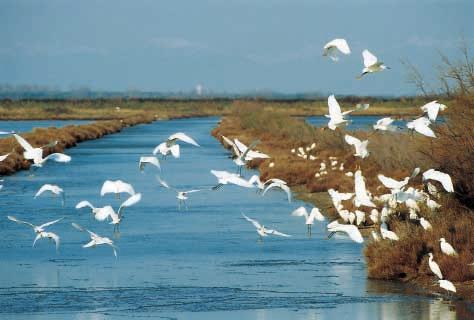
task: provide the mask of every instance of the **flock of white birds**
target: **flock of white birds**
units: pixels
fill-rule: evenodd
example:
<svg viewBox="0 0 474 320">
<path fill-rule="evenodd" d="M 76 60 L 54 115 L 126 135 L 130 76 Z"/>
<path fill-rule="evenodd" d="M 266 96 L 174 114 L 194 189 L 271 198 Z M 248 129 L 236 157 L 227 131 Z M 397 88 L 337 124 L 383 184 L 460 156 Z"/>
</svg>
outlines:
<svg viewBox="0 0 474 320">
<path fill-rule="evenodd" d="M 332 189 L 327 190 L 334 206 L 342 221 L 336 220 L 327 224 L 328 238 L 337 233 L 344 233 L 352 240 L 358 243 L 365 242 L 358 228 L 369 218 L 375 226 L 379 225 L 380 235 L 376 230 L 372 231 L 373 241 L 399 241 L 399 236 L 387 228 L 387 222 L 401 204 L 409 208 L 410 218 L 419 222 L 421 227 L 430 233 L 431 225 L 424 217 L 419 217 L 420 209 L 418 203 L 426 203 L 431 210 L 436 210 L 441 206 L 434 200 L 440 196 L 437 187 L 429 181 L 438 181 L 447 192 L 454 192 L 453 184 L 449 175 L 432 169 L 426 171 L 421 175 L 428 192 L 408 186 L 411 180 L 421 172 L 417 167 L 411 176 L 399 181 L 380 174 L 378 178 L 383 186 L 391 192 L 380 196 L 374 196 L 367 190 L 361 170 L 345 173 L 354 178 L 354 193 L 342 193 Z M 288 202 L 291 202 L 292 192 L 285 181 L 275 178 L 262 182 L 257 174 L 247 179 L 242 176 L 242 168 L 252 159 L 270 159 L 268 155 L 252 149 L 260 142 L 255 140 L 249 147 L 237 139 L 232 139 L 222 136 L 223 140 L 232 150 L 237 172 L 210 170 L 217 179 L 217 185 L 210 189 L 217 190 L 229 184 L 249 189 L 255 188 L 263 197 L 269 190 L 278 189 L 286 193 Z M 133 186 L 120 180 L 114 181 L 107 180 L 102 185 L 100 196 L 112 193 L 118 198 L 125 193 L 129 197 L 120 205 L 117 211 L 110 205 L 98 208 L 86 199 L 77 203 L 76 209 L 88 209 L 95 220 L 114 225 L 114 231 L 118 232 L 125 208 L 133 206 L 141 200 L 141 194 L 135 192 Z M 159 154 L 165 158 L 170 155 L 175 158 L 180 158 L 180 141 L 198 147 L 200 146 L 194 139 L 183 133 L 175 133 L 153 150 L 152 155 L 139 157 L 139 169 L 143 170 L 145 166 L 153 166 L 161 171 L 160 160 L 155 156 Z M 70 156 L 60 153 L 53 153 L 43 158 L 43 148 L 54 146 L 57 142 L 40 147 L 34 147 L 19 135 L 12 133 L 24 150 L 23 157 L 32 162 L 33 167 L 41 167 L 49 160 L 66 163 L 72 160 Z M 407 123 L 407 128 L 429 137 L 436 137 L 429 125 L 435 122 L 439 111 L 447 107 L 433 100 L 420 108 L 427 116 L 423 116 Z M 8 216 L 9 220 L 31 227 L 36 235 L 33 246 L 41 239 L 51 239 L 59 249 L 60 237 L 55 233 L 48 231 L 47 228 L 61 221 L 63 218 L 37 225 L 20 220 L 13 216 Z M 329 116 L 328 128 L 332 130 L 348 124 L 349 120 L 345 118 L 352 110 L 343 112 L 335 97 L 331 95 L 328 99 Z M 305 207 L 298 207 L 290 215 L 304 218 L 308 235 L 311 236 L 311 228 L 315 221 L 326 221 L 320 210 L 315 207 L 308 211 Z M 106 245 L 110 246 L 117 258 L 117 248 L 112 239 L 104 237 L 84 228 L 76 223 L 72 223 L 73 227 L 82 232 L 87 232 L 91 240 L 82 246 L 86 248 Z M 325 44 L 323 55 L 328 56 L 334 61 L 339 60 L 337 53 L 350 54 L 350 48 L 345 39 L 336 39 Z M 359 78 L 369 73 L 380 72 L 388 68 L 366 49 L 362 53 L 364 61 L 364 68 Z M 201 189 L 179 190 L 171 186 L 158 175 L 157 180 L 161 186 L 176 193 L 179 210 L 183 206 L 188 209 L 186 201 L 191 194 L 201 191 Z M 251 223 L 255 228 L 260 240 L 269 235 L 287 237 L 291 236 L 274 229 L 269 229 L 256 220 L 242 213 L 243 218 Z M 368 140 L 362 141 L 350 135 L 345 135 L 345 141 L 355 148 L 354 156 L 364 159 L 369 156 Z M 429 268 L 439 279 L 439 286 L 449 291 L 457 292 L 455 286 L 443 277 L 440 267 L 434 260 L 433 254 L 429 252 Z M 61 197 L 63 207 L 65 202 L 65 192 L 61 187 L 45 183 L 34 196 L 37 197 L 47 192 Z M 398 131 L 391 118 L 382 118 L 373 127 L 375 131 Z M 444 239 L 440 238 L 441 253 L 452 256 L 457 256 L 456 250 Z M 317 160 L 315 156 L 305 153 L 315 148 L 314 144 L 306 148 L 298 147 L 298 156 L 311 160 Z M 331 157 L 331 167 L 344 171 L 344 163 L 338 164 L 336 157 Z M 354 213 L 344 208 L 343 202 L 351 200 L 357 209 Z M 326 165 L 323 161 L 316 177 L 327 174 Z M 356 109 L 368 109 L 368 104 L 358 105 Z M 8 154 L 0 157 L 0 161 L 4 161 Z M 294 148 L 291 153 L 297 153 Z"/>
</svg>

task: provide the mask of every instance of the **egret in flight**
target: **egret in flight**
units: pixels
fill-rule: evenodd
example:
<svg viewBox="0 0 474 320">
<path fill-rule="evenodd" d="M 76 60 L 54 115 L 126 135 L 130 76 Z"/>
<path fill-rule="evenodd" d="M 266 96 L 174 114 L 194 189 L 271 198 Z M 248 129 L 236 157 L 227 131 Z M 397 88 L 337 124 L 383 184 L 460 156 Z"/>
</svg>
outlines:
<svg viewBox="0 0 474 320">
<path fill-rule="evenodd" d="M 44 184 L 38 191 L 35 195 L 34 198 L 36 198 L 42 194 L 43 193 L 47 191 L 51 192 L 52 194 L 56 196 L 61 195 L 62 204 L 63 208 L 65 204 L 65 193 L 63 189 L 56 185 L 48 184 Z"/>
<path fill-rule="evenodd" d="M 234 162 L 238 167 L 238 174 L 241 175 L 242 167 L 246 165 L 250 161 L 256 159 L 266 159 L 271 157 L 263 153 L 256 151 L 250 150 L 257 145 L 261 141 L 257 140 L 253 141 L 248 147 L 237 139 L 234 139 L 234 141 L 236 148 L 234 148 L 234 152 L 236 152 Z"/>
<path fill-rule="evenodd" d="M 114 256 L 117 258 L 117 249 L 118 249 L 114 244 L 113 240 L 107 237 L 102 237 L 93 232 L 89 230 L 84 228 L 76 223 L 72 223 L 72 226 L 78 230 L 82 232 L 88 232 L 91 240 L 87 243 L 82 246 L 84 248 L 95 247 L 101 245 L 108 245 L 112 248 Z"/>
<path fill-rule="evenodd" d="M 355 147 L 355 152 L 354 156 L 359 157 L 363 159 L 369 156 L 369 152 L 367 148 L 369 141 L 367 140 L 362 141 L 357 138 L 354 137 L 347 134 L 346 133 L 345 138 L 346 143 Z"/>
<path fill-rule="evenodd" d="M 257 221 L 253 219 L 249 218 L 249 217 L 242 213 L 242 215 L 245 219 L 253 224 L 256 229 L 256 230 L 260 237 L 260 241 L 263 241 L 263 237 L 270 235 L 280 236 L 285 237 L 291 237 L 290 235 L 283 233 L 273 229 L 268 229 L 263 225 L 262 225 Z"/>
<path fill-rule="evenodd" d="M 142 173 L 144 171 L 145 165 L 152 165 L 161 170 L 160 163 L 157 157 L 153 156 L 141 156 L 139 162 L 139 169 Z"/>
<path fill-rule="evenodd" d="M 110 193 L 114 193 L 115 194 L 117 199 L 120 199 L 120 194 L 123 193 L 127 193 L 131 196 L 135 194 L 135 191 L 132 185 L 128 183 L 126 183 L 121 180 L 112 181 L 110 180 L 106 180 L 103 184 L 100 193 L 102 197 L 106 194 Z"/>
<path fill-rule="evenodd" d="M 305 218 L 305 222 L 307 226 L 307 232 L 308 236 L 311 236 L 312 230 L 311 231 L 313 223 L 314 225 L 314 220 L 320 221 L 324 221 L 325 219 L 318 208 L 314 207 L 309 214 L 306 208 L 302 206 L 298 208 L 291 213 L 292 216 L 304 217 Z"/>
<path fill-rule="evenodd" d="M 324 116 L 331 119 L 328 123 L 328 128 L 332 130 L 334 130 L 338 127 L 344 125 L 346 125 L 349 120 L 344 119 L 344 116 L 350 113 L 355 110 L 350 110 L 343 112 L 341 112 L 341 108 L 334 95 L 330 95 L 328 98 L 328 102 L 329 114 Z"/>
<path fill-rule="evenodd" d="M 94 207 L 89 201 L 83 200 L 78 203 L 75 207 L 76 209 L 80 209 L 86 207 L 90 208 L 91 209 L 91 213 L 93 214 L 95 219 L 99 221 L 103 221 L 107 219 L 110 216 L 115 214 L 115 212 L 113 208 L 109 205 L 99 208 Z"/>
<path fill-rule="evenodd" d="M 220 189 L 223 185 L 232 184 L 242 187 L 247 188 L 254 188 L 255 186 L 253 182 L 254 181 L 249 181 L 244 179 L 237 174 L 233 173 L 230 173 L 226 171 L 211 170 L 211 173 L 217 178 L 218 182 L 218 184 L 211 189 L 215 190 Z"/>
<path fill-rule="evenodd" d="M 49 239 L 54 241 L 56 246 L 56 250 L 58 250 L 60 243 L 60 238 L 57 234 L 50 232 L 46 232 L 45 228 L 54 224 L 62 220 L 64 218 L 62 218 L 42 224 L 38 226 L 32 224 L 28 222 L 20 220 L 13 216 L 7 216 L 8 219 L 12 221 L 20 224 L 24 224 L 32 228 L 33 230 L 36 234 L 36 236 L 33 243 L 33 247 L 34 247 L 37 240 L 45 238 L 45 239 Z"/>
<path fill-rule="evenodd" d="M 290 188 L 288 186 L 285 181 L 281 180 L 279 181 L 270 183 L 264 190 L 263 189 L 262 196 L 264 196 L 268 190 L 275 188 L 278 188 L 284 191 L 287 195 L 288 202 L 291 203 L 292 196 Z"/>
<path fill-rule="evenodd" d="M 124 208 L 132 206 L 141 201 L 141 193 L 137 193 L 132 196 L 131 196 L 125 201 L 121 204 L 116 214 L 113 210 L 110 212 L 110 216 L 112 220 L 112 221 L 109 223 L 114 225 L 114 232 L 119 232 L 119 226 L 123 218 L 123 216 Z"/>
<path fill-rule="evenodd" d="M 389 117 L 384 117 L 386 118 L 379 119 L 373 127 L 374 130 L 387 131 L 395 132 L 398 129 L 397 126 L 393 125 L 393 123 L 395 120 Z"/>
<path fill-rule="evenodd" d="M 360 79 L 365 75 L 369 73 L 379 72 L 390 68 L 385 65 L 382 61 L 378 61 L 377 57 L 371 53 L 371 52 L 366 49 L 362 52 L 363 59 L 364 69 L 363 67 L 362 74 L 356 79 Z"/>
<path fill-rule="evenodd" d="M 327 229 L 329 233 L 328 238 L 330 238 L 336 233 L 343 233 L 347 234 L 352 241 L 359 243 L 363 243 L 364 241 L 362 236 L 359 230 L 355 225 L 349 224 L 341 224 L 336 220 L 327 225 Z"/>
<path fill-rule="evenodd" d="M 346 55 L 350 55 L 351 51 L 347 42 L 345 39 L 334 39 L 324 45 L 323 56 L 327 56 L 332 60 L 336 62 L 340 59 L 338 58 L 337 54 L 337 51 L 339 51 Z"/>
<path fill-rule="evenodd" d="M 429 119 L 431 122 L 435 122 L 437 118 L 439 111 L 443 111 L 447 108 L 446 105 L 438 103 L 436 100 L 428 103 L 419 108 L 427 114 Z"/>
<path fill-rule="evenodd" d="M 153 156 L 159 153 L 166 156 L 171 153 L 174 158 L 180 158 L 180 147 L 177 141 L 181 141 L 198 147 L 200 146 L 195 140 L 184 133 L 179 132 L 169 136 L 165 142 L 159 144 L 153 151 Z"/>
<path fill-rule="evenodd" d="M 372 207 L 376 207 L 376 206 L 372 201 L 370 196 L 366 188 L 365 181 L 360 170 L 356 170 L 354 177 L 355 181 L 355 193 L 354 204 L 358 207 L 363 206 Z"/>
<path fill-rule="evenodd" d="M 431 123 L 429 119 L 424 117 L 421 117 L 407 123 L 406 125 L 408 129 L 416 131 L 421 134 L 427 136 L 427 137 L 436 138 L 436 136 L 432 129 L 429 126 Z"/>
<path fill-rule="evenodd" d="M 52 160 L 58 162 L 66 163 L 71 161 L 71 157 L 65 154 L 61 153 L 53 153 L 44 158 L 43 157 L 43 148 L 53 147 L 57 144 L 57 140 L 44 146 L 36 148 L 32 147 L 25 139 L 15 133 L 14 136 L 17 141 L 23 148 L 25 150 L 23 154 L 24 158 L 28 160 L 33 160 L 33 166 L 38 167 L 42 167 L 48 160 Z"/>
<path fill-rule="evenodd" d="M 178 200 L 178 210 L 181 210 L 181 205 L 184 205 L 185 209 L 188 210 L 188 206 L 187 205 L 186 200 L 188 200 L 188 195 L 191 193 L 199 192 L 203 190 L 198 189 L 194 189 L 185 191 L 181 191 L 169 186 L 169 184 L 158 176 L 156 177 L 161 186 L 165 188 L 173 191 L 176 192 L 176 197 Z"/>
<path fill-rule="evenodd" d="M 429 169 L 423 173 L 423 181 L 430 180 L 434 180 L 440 182 L 444 189 L 448 192 L 454 192 L 454 189 L 453 184 L 451 178 L 448 174 L 432 169 Z"/>
</svg>

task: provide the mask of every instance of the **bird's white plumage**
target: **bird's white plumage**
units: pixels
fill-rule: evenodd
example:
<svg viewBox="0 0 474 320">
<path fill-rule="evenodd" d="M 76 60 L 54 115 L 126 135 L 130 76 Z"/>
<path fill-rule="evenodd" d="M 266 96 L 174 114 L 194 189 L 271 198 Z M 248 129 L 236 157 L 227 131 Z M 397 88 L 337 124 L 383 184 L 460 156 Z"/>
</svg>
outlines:
<svg viewBox="0 0 474 320">
<path fill-rule="evenodd" d="M 346 40 L 344 39 L 337 38 L 330 41 L 324 45 L 323 56 L 328 56 L 334 61 L 338 61 L 337 52 L 338 50 L 344 54 L 348 56 L 351 52 L 350 48 Z"/>
<path fill-rule="evenodd" d="M 456 289 L 454 285 L 451 281 L 445 280 L 438 280 L 439 286 L 444 289 L 448 291 L 455 292 L 456 292 Z"/>
<path fill-rule="evenodd" d="M 372 207 L 376 207 L 376 205 L 371 200 L 366 188 L 365 181 L 361 171 L 357 170 L 354 175 L 355 180 L 355 194 L 354 203 L 356 207 L 363 206 Z"/>
<path fill-rule="evenodd" d="M 445 190 L 448 192 L 454 192 L 454 187 L 451 178 L 448 174 L 432 169 L 429 169 L 423 173 L 423 180 L 434 180 L 440 182 Z"/>
<path fill-rule="evenodd" d="M 336 99 L 334 95 L 330 95 L 328 98 L 328 105 L 329 115 L 325 116 L 331 119 L 328 123 L 328 125 L 329 129 L 334 130 L 339 126 L 346 124 L 349 120 L 344 119 L 344 115 L 346 115 L 353 111 L 354 110 L 350 110 L 343 113 L 341 110 L 340 106 Z"/>
<path fill-rule="evenodd" d="M 443 276 L 439 266 L 433 259 L 433 255 L 432 253 L 428 253 L 429 257 L 429 267 L 432 272 L 440 279 L 443 279 Z"/>
<path fill-rule="evenodd" d="M 349 238 L 355 242 L 359 243 L 363 243 L 364 241 L 362 236 L 359 230 L 355 225 L 347 224 L 341 224 L 336 220 L 327 225 L 327 229 L 331 234 L 340 232 L 345 233 L 349 236 Z"/>
<path fill-rule="evenodd" d="M 427 113 L 428 117 L 431 122 L 435 122 L 437 118 L 438 114 L 440 110 L 442 111 L 446 109 L 446 105 L 438 103 L 436 100 L 430 102 L 426 104 L 419 108 L 424 112 Z"/>
<path fill-rule="evenodd" d="M 429 126 L 431 123 L 429 119 L 424 117 L 421 117 L 407 123 L 406 125 L 408 129 L 414 130 L 421 134 L 426 136 L 429 137 L 436 138 L 436 136 L 432 129 Z"/>
<path fill-rule="evenodd" d="M 347 134 L 346 133 L 345 138 L 346 143 L 355 147 L 355 152 L 354 156 L 359 157 L 363 159 L 369 156 L 369 152 L 368 152 L 367 148 L 369 141 L 367 140 L 362 141 L 355 137 L 354 137 Z"/>
<path fill-rule="evenodd" d="M 262 194 L 263 197 L 265 195 L 267 191 L 274 188 L 278 188 L 284 191 L 287 195 L 288 202 L 291 203 L 292 196 L 290 188 L 285 184 L 287 183 L 283 184 L 278 182 L 272 182 L 265 188 Z"/>
<path fill-rule="evenodd" d="M 161 170 L 161 168 L 159 160 L 154 156 L 141 156 L 139 162 L 139 168 L 142 172 L 143 171 L 146 164 L 149 164 L 154 166 Z"/>
<path fill-rule="evenodd" d="M 397 130 L 397 128 L 394 124 L 393 126 L 394 119 L 393 119 L 389 117 L 386 117 L 378 120 L 377 121 L 375 125 L 373 125 L 374 130 L 387 131 L 391 131 L 393 132 Z"/>
<path fill-rule="evenodd" d="M 134 195 L 135 193 L 133 186 L 131 184 L 123 182 L 122 180 L 110 181 L 112 180 L 106 180 L 103 184 L 100 192 L 101 196 L 103 196 L 108 193 L 113 193 L 118 194 L 123 193 L 127 193 L 130 195 Z"/>
<path fill-rule="evenodd" d="M 369 51 L 370 50 L 365 49 L 362 53 L 363 59 L 363 63 L 366 68 L 369 68 L 374 65 L 377 64 L 378 60 L 376 56 Z"/>
<path fill-rule="evenodd" d="M 445 238 L 440 238 L 440 248 L 443 253 L 450 256 L 457 256 L 457 252 L 456 251 L 451 244 L 446 241 Z"/>
</svg>

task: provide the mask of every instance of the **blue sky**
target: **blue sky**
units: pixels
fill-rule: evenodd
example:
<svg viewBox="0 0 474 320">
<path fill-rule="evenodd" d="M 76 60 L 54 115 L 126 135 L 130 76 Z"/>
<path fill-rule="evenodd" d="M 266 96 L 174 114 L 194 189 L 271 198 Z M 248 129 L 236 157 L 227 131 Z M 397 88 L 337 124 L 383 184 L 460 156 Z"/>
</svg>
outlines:
<svg viewBox="0 0 474 320">
<path fill-rule="evenodd" d="M 472 47 L 474 37 L 474 1 L 470 0 L 409 0 L 320 0 L 137 0 L 133 1 L 113 0 L 80 1 L 60 0 L 0 0 L 0 83 L 45 85 L 65 89 L 84 86 L 100 90 L 132 90 L 171 91 L 190 90 L 200 83 L 206 88 L 216 91 L 241 92 L 266 89 L 288 93 L 310 91 L 341 94 L 378 95 L 414 94 L 414 88 L 406 82 L 406 71 L 400 62 L 400 58 L 407 58 L 428 76 L 435 76 L 435 68 L 439 63 L 439 50 L 450 56 L 455 56 L 462 35 Z M 366 47 L 393 69 L 355 81 L 362 68 L 361 51 Z M 325 42 L 337 37 L 347 38 L 353 54 L 334 63 L 320 56 Z"/>
</svg>

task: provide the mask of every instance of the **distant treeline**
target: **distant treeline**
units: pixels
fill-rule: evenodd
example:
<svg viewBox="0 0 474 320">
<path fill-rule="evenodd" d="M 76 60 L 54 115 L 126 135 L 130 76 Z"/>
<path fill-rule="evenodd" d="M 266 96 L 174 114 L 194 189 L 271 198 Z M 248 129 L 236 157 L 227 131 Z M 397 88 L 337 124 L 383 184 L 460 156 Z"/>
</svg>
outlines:
<svg viewBox="0 0 474 320">
<path fill-rule="evenodd" d="M 216 92 L 212 92 L 208 91 L 201 95 L 198 94 L 194 91 L 166 92 L 144 91 L 133 90 L 120 92 L 118 91 L 98 91 L 87 88 L 83 88 L 73 89 L 65 91 L 44 86 L 16 85 L 10 85 L 0 84 L 0 99 L 3 100 L 90 100 L 130 99 L 128 100 L 147 101 L 174 101 L 178 100 L 183 101 L 207 100 L 212 101 L 245 100 L 288 101 L 289 102 L 293 101 L 310 100 L 316 101 L 325 100 L 328 95 L 318 92 L 288 93 L 283 93 L 266 90 L 240 93 Z M 380 96 L 368 97 L 352 95 L 340 96 L 338 98 L 349 102 L 372 101 L 384 101 L 406 99 L 412 99 L 415 97 Z"/>
</svg>

